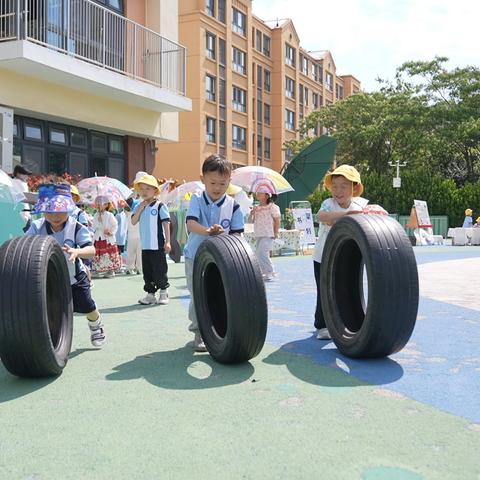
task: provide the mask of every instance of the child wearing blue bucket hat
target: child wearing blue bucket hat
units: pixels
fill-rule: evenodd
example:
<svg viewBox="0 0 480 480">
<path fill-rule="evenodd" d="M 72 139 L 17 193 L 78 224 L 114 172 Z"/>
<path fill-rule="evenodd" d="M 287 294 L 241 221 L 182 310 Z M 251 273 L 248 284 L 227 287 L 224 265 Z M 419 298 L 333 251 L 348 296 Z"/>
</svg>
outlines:
<svg viewBox="0 0 480 480">
<path fill-rule="evenodd" d="M 72 292 L 74 312 L 86 314 L 90 331 L 92 345 L 101 348 L 105 341 L 105 330 L 95 303 L 91 296 L 90 289 L 90 284 L 82 258 L 89 259 L 94 257 L 95 251 L 88 229 L 69 214 L 76 208 L 72 197 L 69 184 L 47 184 L 39 186 L 38 199 L 33 213 L 41 214 L 45 217 L 33 222 L 26 233 L 28 235 L 51 235 L 60 244 L 66 257 L 69 269 Z"/>
</svg>

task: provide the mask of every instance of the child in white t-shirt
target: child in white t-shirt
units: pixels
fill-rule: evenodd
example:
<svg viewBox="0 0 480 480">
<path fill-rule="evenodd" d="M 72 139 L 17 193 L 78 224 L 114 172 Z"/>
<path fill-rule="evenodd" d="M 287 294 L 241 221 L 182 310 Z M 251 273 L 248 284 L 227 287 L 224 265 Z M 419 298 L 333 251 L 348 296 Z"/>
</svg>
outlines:
<svg viewBox="0 0 480 480">
<path fill-rule="evenodd" d="M 320 224 L 313 257 L 314 261 L 314 271 L 317 290 L 317 300 L 314 325 L 317 330 L 317 338 L 321 340 L 328 340 L 331 338 L 325 323 L 321 302 L 320 289 L 320 271 L 323 251 L 326 239 L 332 225 L 339 219 L 348 214 L 359 213 L 363 213 L 363 207 L 368 203 L 364 198 L 359 198 L 363 191 L 363 187 L 359 172 L 352 166 L 346 165 L 342 165 L 331 172 L 327 173 L 324 180 L 325 188 L 331 192 L 332 197 L 322 202 L 320 209 L 317 215 L 318 221 Z"/>
</svg>

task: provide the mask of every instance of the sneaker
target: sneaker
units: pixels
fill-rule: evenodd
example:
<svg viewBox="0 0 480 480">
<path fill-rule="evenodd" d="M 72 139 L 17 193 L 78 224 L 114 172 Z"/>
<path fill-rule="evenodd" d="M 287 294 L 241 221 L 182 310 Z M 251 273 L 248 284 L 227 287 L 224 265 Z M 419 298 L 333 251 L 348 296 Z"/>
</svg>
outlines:
<svg viewBox="0 0 480 480">
<path fill-rule="evenodd" d="M 317 329 L 317 339 L 322 340 L 331 340 L 331 337 L 327 328 L 323 328 L 321 329 Z"/>
<path fill-rule="evenodd" d="M 90 331 L 91 335 L 91 344 L 95 347 L 100 348 L 104 345 L 106 338 L 105 332 L 103 324 L 99 317 L 96 321 L 92 322 L 93 321 L 88 321 Z"/>
<path fill-rule="evenodd" d="M 156 303 L 156 301 L 155 294 L 151 293 L 147 293 L 147 295 L 143 298 L 138 300 L 138 304 L 139 303 L 143 305 L 151 305 Z"/>
<path fill-rule="evenodd" d="M 193 343 L 195 352 L 207 352 L 207 349 L 201 336 L 200 333 L 195 333 L 194 344 Z"/>
<path fill-rule="evenodd" d="M 159 297 L 157 301 L 157 304 L 167 305 L 169 302 L 168 290 L 166 289 L 164 290 L 160 290 L 159 293 Z"/>
</svg>

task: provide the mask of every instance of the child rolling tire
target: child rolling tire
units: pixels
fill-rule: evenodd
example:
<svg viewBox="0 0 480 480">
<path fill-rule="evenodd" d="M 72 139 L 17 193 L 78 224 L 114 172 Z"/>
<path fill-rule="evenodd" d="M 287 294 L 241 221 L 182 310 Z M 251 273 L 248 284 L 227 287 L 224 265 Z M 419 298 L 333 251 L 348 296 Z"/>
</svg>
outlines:
<svg viewBox="0 0 480 480">
<path fill-rule="evenodd" d="M 419 291 L 417 265 L 410 241 L 404 230 L 398 222 L 388 216 L 359 214 L 346 216 L 337 221 L 328 234 L 323 252 L 320 275 L 322 308 L 328 330 L 336 346 L 344 355 L 354 358 L 368 358 L 385 357 L 401 350 L 409 340 L 414 328 L 418 309 Z M 362 281 L 364 268 L 366 269 L 368 281 L 368 301 L 364 301 Z"/>
<path fill-rule="evenodd" d="M 72 295 L 67 264 L 63 251 L 54 238 L 47 236 L 25 236 L 5 242 L 0 249 L 0 357 L 6 369 L 14 375 L 22 377 L 45 377 L 61 375 L 71 349 L 73 326 L 73 312 Z"/>
<path fill-rule="evenodd" d="M 250 360 L 260 352 L 265 342 L 268 315 L 265 288 L 258 262 L 249 245 L 237 235 L 219 235 L 207 238 L 199 247 L 194 260 L 193 281 L 193 294 L 196 314 L 201 335 L 207 349 L 211 356 L 221 363 L 238 363 Z"/>
</svg>

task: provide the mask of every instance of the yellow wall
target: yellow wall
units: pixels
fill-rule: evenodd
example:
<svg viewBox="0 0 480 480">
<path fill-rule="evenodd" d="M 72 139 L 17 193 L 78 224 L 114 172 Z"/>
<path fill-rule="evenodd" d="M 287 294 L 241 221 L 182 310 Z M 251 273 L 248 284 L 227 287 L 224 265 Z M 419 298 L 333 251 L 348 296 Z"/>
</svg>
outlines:
<svg viewBox="0 0 480 480">
<path fill-rule="evenodd" d="M 138 136 L 161 137 L 161 125 L 159 113 L 123 104 L 56 85 L 46 82 L 33 79 L 8 70 L 0 69 L 1 86 L 0 97 L 0 103 L 38 118 L 50 119 L 74 125 L 84 126 L 91 129 L 97 127 L 103 131 Z"/>
</svg>

